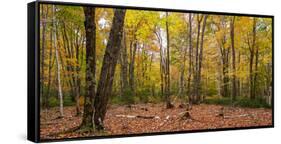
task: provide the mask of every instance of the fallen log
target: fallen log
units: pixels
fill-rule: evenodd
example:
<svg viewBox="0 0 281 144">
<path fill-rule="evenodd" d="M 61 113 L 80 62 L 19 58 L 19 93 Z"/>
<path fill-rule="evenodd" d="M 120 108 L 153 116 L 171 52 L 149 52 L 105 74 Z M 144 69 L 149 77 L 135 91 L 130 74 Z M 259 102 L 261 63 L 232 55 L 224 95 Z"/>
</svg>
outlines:
<svg viewBox="0 0 281 144">
<path fill-rule="evenodd" d="M 160 119 L 160 117 L 158 116 L 150 116 L 136 115 L 116 115 L 116 117 L 129 118 L 136 118 L 149 119 Z"/>
<path fill-rule="evenodd" d="M 249 117 L 253 118 L 255 116 L 252 114 L 241 114 L 243 115 L 239 115 L 227 116 L 223 116 L 224 119 L 236 118 L 245 117 Z"/>
<path fill-rule="evenodd" d="M 129 105 L 124 106 L 129 109 L 138 109 L 139 108 L 141 110 L 148 111 L 148 108 L 144 107 L 137 107 L 139 106 L 129 104 Z"/>
</svg>

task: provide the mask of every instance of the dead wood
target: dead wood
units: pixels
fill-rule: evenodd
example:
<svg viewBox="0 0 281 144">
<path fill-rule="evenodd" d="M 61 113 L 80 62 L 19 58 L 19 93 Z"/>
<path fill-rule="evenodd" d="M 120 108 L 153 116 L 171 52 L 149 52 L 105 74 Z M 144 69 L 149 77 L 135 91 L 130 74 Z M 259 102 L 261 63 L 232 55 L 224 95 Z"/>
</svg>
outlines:
<svg viewBox="0 0 281 144">
<path fill-rule="evenodd" d="M 129 118 L 136 118 L 149 119 L 160 119 L 160 117 L 158 116 L 151 116 L 137 115 L 116 115 L 116 117 Z"/>
<path fill-rule="evenodd" d="M 249 117 L 254 118 L 254 115 L 252 114 L 241 114 L 243 115 L 239 115 L 227 116 L 223 116 L 224 119 L 239 118 L 242 117 Z"/>
</svg>

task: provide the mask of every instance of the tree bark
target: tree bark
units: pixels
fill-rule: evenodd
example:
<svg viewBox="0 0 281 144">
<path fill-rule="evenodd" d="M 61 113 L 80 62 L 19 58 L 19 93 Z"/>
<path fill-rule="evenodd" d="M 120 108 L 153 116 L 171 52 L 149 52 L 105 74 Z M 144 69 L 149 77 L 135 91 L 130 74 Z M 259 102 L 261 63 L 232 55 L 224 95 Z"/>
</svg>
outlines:
<svg viewBox="0 0 281 144">
<path fill-rule="evenodd" d="M 203 52 L 204 40 L 204 36 L 206 24 L 206 22 L 208 15 L 204 15 L 204 18 L 202 28 L 201 35 L 200 50 L 199 58 L 198 71 L 198 76 L 197 80 L 198 86 L 198 96 L 196 97 L 200 97 L 200 100 L 203 101 L 203 97 L 200 96 L 202 95 L 201 92 L 202 88 L 201 87 L 201 72 L 203 57 Z"/>
<path fill-rule="evenodd" d="M 121 96 L 123 96 L 125 92 L 128 88 L 128 62 L 127 51 L 126 38 L 126 34 L 124 30 L 123 35 L 123 37 L 121 46 L 120 59 L 121 68 L 120 75 L 121 79 L 120 77 L 121 83 Z"/>
<path fill-rule="evenodd" d="M 95 58 L 96 52 L 96 35 L 95 14 L 95 8 L 91 7 L 84 7 L 85 22 L 84 23 L 85 27 L 86 39 L 86 92 L 84 100 L 84 113 L 82 123 L 79 128 L 93 128 L 94 126 L 93 119 L 94 109 L 93 104 L 93 100 L 95 96 L 95 88 L 96 84 L 95 80 L 96 64 L 96 56 Z"/>
<path fill-rule="evenodd" d="M 45 49 L 47 44 L 46 37 L 46 22 L 48 14 L 48 7 L 46 7 L 46 11 L 44 11 L 44 5 L 42 5 L 42 10 L 43 8 L 42 15 L 42 41 L 41 58 L 41 80 L 40 78 L 41 82 L 40 84 L 41 88 L 40 86 L 41 92 L 41 96 L 43 100 L 43 106 L 44 108 L 48 108 L 48 96 L 46 95 L 44 95 L 44 68 L 45 62 L 44 64 L 45 58 Z"/>
<path fill-rule="evenodd" d="M 254 92 L 255 98 L 258 94 L 258 90 L 257 92 L 258 89 L 257 86 L 258 88 L 258 81 L 257 83 L 258 75 L 258 68 L 259 54 L 259 47 L 255 44 L 253 45 L 256 47 L 252 47 L 255 49 L 255 65 L 254 80 Z M 254 43 L 256 40 L 256 33 L 255 36 L 255 40 Z"/>
<path fill-rule="evenodd" d="M 189 14 L 189 67 L 188 82 L 188 101 L 190 105 L 192 102 L 192 94 L 191 81 L 192 71 L 193 59 L 193 55 L 192 40 L 192 14 Z"/>
<path fill-rule="evenodd" d="M 125 16 L 126 11 L 121 9 L 115 9 L 112 26 L 111 29 L 107 46 L 105 52 L 102 65 L 100 77 L 98 85 L 95 99 L 94 104 L 95 109 L 94 120 L 95 125 L 97 130 L 105 129 L 104 128 L 103 122 L 105 117 L 107 104 L 110 96 L 111 96 L 112 87 L 116 65 L 118 58 L 120 50 L 121 42 L 123 34 L 123 28 Z"/>
<path fill-rule="evenodd" d="M 252 42 L 251 47 L 249 44 L 250 54 L 250 72 L 249 70 L 250 74 L 250 99 L 253 99 L 251 100 L 255 99 L 255 88 L 254 86 L 255 84 L 253 70 L 254 58 L 255 54 L 255 50 L 256 44 L 255 46 L 256 40 L 256 18 L 253 18 L 253 22 L 252 35 Z"/>
<path fill-rule="evenodd" d="M 79 43 L 78 38 L 78 36 L 76 36 L 75 45 L 75 55 L 76 59 L 75 74 L 75 92 L 76 96 L 75 94 L 76 104 L 76 115 L 80 115 L 81 114 L 80 105 L 80 86 L 81 82 L 80 75 L 80 70 L 79 55 L 79 45 L 82 43 Z M 78 35 L 79 30 L 78 28 L 76 35 Z"/>
<path fill-rule="evenodd" d="M 174 107 L 172 103 L 171 104 L 170 91 L 170 42 L 169 29 L 168 16 L 168 12 L 166 12 L 166 29 L 167 43 L 167 47 L 166 51 L 167 55 L 166 62 L 166 77 L 165 75 L 166 79 L 165 95 L 166 101 L 166 108 L 172 108 Z"/>
<path fill-rule="evenodd" d="M 160 28 L 156 27 L 154 32 L 158 40 L 159 47 L 160 47 L 159 49 L 160 53 L 159 51 L 160 55 L 160 64 L 159 62 L 160 66 L 159 66 L 160 68 L 160 94 L 163 99 L 164 95 L 164 72 L 163 57 L 163 52 L 162 43 L 162 39 L 160 35 Z"/>
<path fill-rule="evenodd" d="M 232 80 L 232 100 L 235 101 L 236 101 L 237 93 L 236 78 L 236 65 L 235 58 L 236 60 L 235 53 L 235 44 L 234 40 L 235 42 L 234 37 L 235 39 L 234 35 L 235 37 L 234 33 L 235 35 L 234 28 L 235 16 L 233 16 L 232 20 L 231 18 L 230 29 L 231 44 L 232 54 L 232 69 L 233 73 Z"/>
<path fill-rule="evenodd" d="M 200 38 L 201 22 L 203 17 L 202 16 L 200 17 L 198 13 L 197 18 L 197 24 L 198 22 L 197 31 L 197 39 L 196 43 L 195 60 L 195 72 L 193 80 L 194 80 L 193 85 L 194 85 L 193 90 L 194 88 L 193 92 L 192 103 L 197 104 L 199 101 L 199 85 L 198 81 L 199 73 L 199 48 Z"/>
<path fill-rule="evenodd" d="M 52 75 L 51 77 L 52 73 L 52 69 L 51 71 L 52 67 L 52 61 L 53 55 L 52 57 L 53 53 L 52 51 L 53 49 L 53 42 L 52 44 L 53 38 L 53 32 L 51 29 L 50 34 L 50 42 L 51 40 L 49 54 L 48 70 L 48 79 L 47 92 L 46 97 L 48 98 L 46 98 L 47 100 L 50 96 L 50 90 L 52 79 Z M 48 102 L 46 106 L 47 108 L 49 107 Z"/>
<path fill-rule="evenodd" d="M 229 75 L 228 77 L 229 71 L 229 57 L 230 47 L 228 47 L 226 48 L 227 39 L 225 31 L 222 35 L 220 40 L 218 40 L 219 45 L 219 49 L 221 56 L 220 55 L 221 60 L 222 70 L 222 77 L 221 90 L 221 95 L 224 97 L 228 97 L 229 95 Z M 221 21 L 219 25 L 218 24 L 218 29 L 226 29 L 227 26 L 226 22 L 225 17 L 221 17 Z"/>
<path fill-rule="evenodd" d="M 63 37 L 64 46 L 66 54 L 66 58 L 69 59 L 73 59 L 72 49 L 71 46 L 72 48 L 71 39 L 68 35 L 70 35 L 67 31 L 66 27 L 66 23 L 64 22 L 62 22 L 62 28 L 61 32 Z M 75 79 L 73 73 L 74 71 L 70 62 L 68 61 L 66 61 L 66 65 L 65 67 L 66 71 L 72 73 L 70 74 L 65 74 L 65 77 L 69 76 L 68 80 L 69 86 L 70 84 L 71 95 L 72 101 L 75 101 L 76 97 L 75 99 L 75 88 L 76 84 L 75 83 Z"/>
<path fill-rule="evenodd" d="M 53 8 L 53 16 L 52 20 L 53 28 L 53 39 L 54 43 L 55 53 L 57 68 L 57 76 L 58 88 L 58 92 L 60 104 L 60 117 L 63 117 L 64 116 L 63 111 L 63 97 L 61 85 L 60 72 L 60 65 L 59 58 L 59 54 L 58 50 L 59 52 L 56 42 L 57 38 L 56 37 L 56 22 L 55 13 L 56 9 L 54 5 Z"/>
<path fill-rule="evenodd" d="M 135 37 L 135 35 L 133 39 L 130 43 L 130 57 L 129 72 L 129 80 L 130 90 L 133 96 L 135 96 L 135 69 L 134 71 L 135 67 L 135 59 L 136 51 L 138 46 L 137 41 Z"/>
<path fill-rule="evenodd" d="M 184 100 L 183 99 L 185 90 L 184 84 L 185 86 L 185 78 L 184 80 L 185 71 L 186 55 L 187 48 L 186 47 L 182 47 L 181 50 L 181 58 L 183 62 L 181 63 L 180 67 L 180 71 L 179 86 L 179 95 L 180 99 Z"/>
</svg>

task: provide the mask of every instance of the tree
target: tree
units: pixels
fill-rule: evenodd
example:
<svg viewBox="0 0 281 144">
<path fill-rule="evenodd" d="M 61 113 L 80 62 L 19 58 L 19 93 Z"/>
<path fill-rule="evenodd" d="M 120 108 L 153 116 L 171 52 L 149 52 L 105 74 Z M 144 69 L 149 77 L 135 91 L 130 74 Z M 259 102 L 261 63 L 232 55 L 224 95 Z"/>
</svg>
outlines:
<svg viewBox="0 0 281 144">
<path fill-rule="evenodd" d="M 193 84 L 194 84 L 193 88 L 193 92 L 192 103 L 196 103 L 195 104 L 199 102 L 199 85 L 198 80 L 199 64 L 199 46 L 200 40 L 199 42 L 200 38 L 199 40 L 200 37 L 201 23 L 203 17 L 198 14 L 197 17 L 197 33 L 195 54 L 195 72 L 193 80 L 194 81 Z"/>
<path fill-rule="evenodd" d="M 220 82 L 221 92 L 220 92 L 223 97 L 228 97 L 229 95 L 229 62 L 230 46 L 226 45 L 228 44 L 227 29 L 228 24 L 227 21 L 227 17 L 225 16 L 221 16 L 219 17 L 214 17 L 217 19 L 214 19 L 214 23 L 216 27 L 215 29 L 215 33 L 216 39 L 218 46 L 220 56 L 220 60 L 219 65 L 220 63 L 221 71 L 219 77 L 223 77 L 219 79 L 221 80 L 222 78 L 222 82 Z"/>
<path fill-rule="evenodd" d="M 203 53 L 204 41 L 204 37 L 206 25 L 206 23 L 208 15 L 204 15 L 204 18 L 202 28 L 201 37 L 200 48 L 199 61 L 198 68 L 199 66 L 198 71 L 198 76 L 197 80 L 199 89 L 199 93 L 198 93 L 197 97 L 201 97 L 201 73 L 203 57 Z M 203 97 L 201 99 L 203 102 Z"/>
<path fill-rule="evenodd" d="M 250 53 L 250 60 L 249 67 L 250 83 L 250 97 L 251 99 L 255 99 L 255 85 L 254 74 L 253 70 L 254 58 L 255 54 L 256 40 L 256 18 L 253 18 L 252 35 L 251 43 L 249 37 L 248 38 L 248 45 Z"/>
<path fill-rule="evenodd" d="M 86 38 L 86 94 L 84 100 L 84 113 L 82 123 L 80 126 L 82 128 L 88 127 L 93 128 L 94 125 L 93 120 L 94 109 L 93 106 L 93 100 L 95 96 L 95 88 L 96 84 L 95 80 L 96 64 L 96 56 L 95 58 L 96 52 L 96 36 L 95 15 L 95 8 L 91 7 L 84 7 L 85 23 L 84 21 L 85 26 Z"/>
<path fill-rule="evenodd" d="M 174 107 L 172 103 L 171 104 L 170 91 L 170 42 L 169 27 L 168 16 L 168 12 L 166 12 L 166 36 L 167 42 L 166 57 L 166 61 L 165 66 L 166 70 L 164 71 L 166 71 L 165 75 L 164 79 L 165 77 L 165 92 L 166 104 L 166 108 L 172 108 Z"/>
<path fill-rule="evenodd" d="M 163 41 L 160 32 L 161 34 L 161 31 L 159 27 L 157 26 L 155 26 L 155 28 L 154 32 L 157 38 L 158 43 L 159 47 L 160 59 L 160 67 L 159 65 L 160 69 L 160 87 L 161 97 L 165 96 L 164 95 L 164 73 L 165 75 L 164 70 L 165 70 L 164 61 L 162 41 Z"/>
<path fill-rule="evenodd" d="M 50 90 L 52 82 L 52 66 L 53 60 L 52 62 L 53 54 L 53 48 L 52 44 L 54 43 L 52 43 L 53 37 L 53 32 L 51 29 L 50 34 L 50 38 L 49 38 L 51 42 L 49 51 L 48 66 L 48 78 L 47 87 L 46 96 L 46 100 L 48 100 L 50 96 Z M 47 108 L 49 107 L 48 104 L 48 102 L 46 106 Z"/>
<path fill-rule="evenodd" d="M 129 83 L 131 92 L 134 97 L 135 95 L 135 57 L 138 44 L 136 38 L 134 37 L 136 37 L 134 34 L 133 39 L 132 41 L 131 39 L 130 46 L 130 50 L 129 54 L 130 58 L 129 69 Z"/>
<path fill-rule="evenodd" d="M 55 49 L 55 53 L 57 68 L 57 78 L 58 88 L 58 92 L 60 104 L 60 117 L 63 117 L 64 116 L 63 111 L 63 96 L 61 84 L 60 72 L 61 66 L 60 68 L 59 56 L 59 52 L 56 41 L 57 40 L 56 33 L 56 22 L 57 24 L 55 16 L 56 8 L 54 4 L 53 6 L 53 17 L 52 21 L 53 27 L 53 45 Z"/>
<path fill-rule="evenodd" d="M 40 82 L 41 96 L 43 100 L 43 107 L 47 108 L 49 107 L 48 104 L 48 97 L 47 95 L 43 95 L 45 94 L 44 91 L 44 68 L 45 62 L 44 64 L 45 58 L 45 51 L 47 44 L 46 35 L 47 31 L 46 33 L 47 25 L 46 27 L 47 23 L 48 9 L 47 5 L 45 8 L 44 5 L 42 5 L 41 7 L 42 9 L 46 8 L 44 9 L 46 10 L 41 12 L 42 18 L 43 19 L 42 22 L 42 40 L 41 51 L 42 49 L 41 56 L 41 69 L 40 67 L 41 73 Z"/>
<path fill-rule="evenodd" d="M 121 42 L 123 35 L 123 29 L 124 21 L 126 10 L 119 9 L 115 9 L 112 25 L 110 32 L 109 39 L 109 40 L 106 47 L 101 70 L 100 77 L 94 102 L 95 111 L 94 116 L 94 122 L 97 130 L 105 129 L 104 128 L 103 122 L 105 117 L 107 105 L 109 98 L 111 95 L 112 87 L 116 65 L 120 51 Z"/>
<path fill-rule="evenodd" d="M 128 64 L 127 51 L 126 38 L 126 34 L 124 30 L 124 32 L 123 37 L 121 45 L 120 59 L 120 63 L 121 67 L 120 74 L 121 90 L 121 95 L 122 97 L 125 93 L 126 90 L 127 92 L 128 87 Z"/>
<path fill-rule="evenodd" d="M 232 80 L 232 100 L 235 101 L 237 96 L 237 92 L 235 91 L 237 91 L 236 80 L 236 61 L 234 60 L 236 60 L 235 56 L 236 58 L 235 53 L 235 40 L 234 38 L 235 34 L 234 36 L 235 31 L 234 30 L 235 16 L 233 16 L 230 23 L 230 33 L 231 41 L 232 57 L 232 69 L 233 73 Z"/>
<path fill-rule="evenodd" d="M 199 103 L 201 94 L 201 71 L 202 65 L 203 53 L 204 35 L 206 25 L 207 15 L 201 15 L 203 16 L 197 15 L 197 38 L 196 42 L 195 57 L 195 72 L 193 80 L 194 80 L 193 84 L 194 84 L 193 96 L 192 100 L 195 104 Z M 202 20 L 203 20 L 202 31 L 201 29 L 201 25 Z M 201 39 L 200 37 L 201 35 Z M 203 19 L 204 18 L 204 21 Z"/>
<path fill-rule="evenodd" d="M 192 72 L 193 70 L 192 71 L 193 61 L 193 56 L 192 52 L 193 54 L 192 39 L 192 15 L 190 12 L 189 16 L 189 20 L 188 18 L 189 24 L 189 29 L 188 27 L 189 31 L 188 39 L 189 41 L 189 64 L 188 79 L 188 97 L 190 98 L 188 98 L 190 105 L 192 102 L 192 96 L 191 81 Z"/>
</svg>

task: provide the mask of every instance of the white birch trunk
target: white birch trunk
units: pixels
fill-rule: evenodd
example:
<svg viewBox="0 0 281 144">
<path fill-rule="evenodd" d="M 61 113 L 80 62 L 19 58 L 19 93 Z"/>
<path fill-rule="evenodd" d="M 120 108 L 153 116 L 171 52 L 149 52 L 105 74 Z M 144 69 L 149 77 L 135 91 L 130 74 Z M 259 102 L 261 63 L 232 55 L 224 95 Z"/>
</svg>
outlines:
<svg viewBox="0 0 281 144">
<path fill-rule="evenodd" d="M 57 68 L 57 72 L 58 88 L 58 92 L 60 103 L 60 115 L 62 118 L 64 114 L 63 113 L 63 97 L 61 85 L 60 72 L 60 64 L 59 59 L 58 48 L 56 44 L 56 29 L 55 14 L 54 16 L 55 11 L 55 7 L 53 4 L 53 37 L 54 43 L 55 53 Z"/>
</svg>

